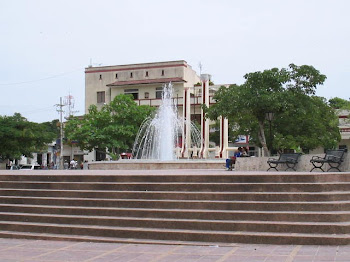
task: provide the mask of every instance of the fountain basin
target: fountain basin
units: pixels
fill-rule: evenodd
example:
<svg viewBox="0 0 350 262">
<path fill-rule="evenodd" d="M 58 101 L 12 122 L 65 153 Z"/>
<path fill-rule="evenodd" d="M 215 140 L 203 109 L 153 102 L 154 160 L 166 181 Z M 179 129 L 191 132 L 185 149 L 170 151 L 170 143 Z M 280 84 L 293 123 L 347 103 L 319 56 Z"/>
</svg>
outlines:
<svg viewBox="0 0 350 262">
<path fill-rule="evenodd" d="M 89 163 L 89 169 L 92 170 L 153 170 L 176 169 L 219 169 L 223 170 L 225 166 L 225 160 L 223 159 L 183 159 L 167 161 L 153 160 L 127 159 L 124 159 L 116 161 L 101 161 Z"/>
</svg>

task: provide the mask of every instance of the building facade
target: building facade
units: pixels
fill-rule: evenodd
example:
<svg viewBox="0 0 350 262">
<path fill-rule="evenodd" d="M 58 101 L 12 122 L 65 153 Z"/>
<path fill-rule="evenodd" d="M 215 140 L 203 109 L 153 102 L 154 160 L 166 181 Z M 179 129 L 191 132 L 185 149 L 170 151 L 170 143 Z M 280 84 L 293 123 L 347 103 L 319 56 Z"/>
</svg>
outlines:
<svg viewBox="0 0 350 262">
<path fill-rule="evenodd" d="M 200 82 L 200 78 L 187 62 L 183 60 L 173 61 L 153 63 L 134 64 L 126 65 L 111 66 L 93 67 L 89 66 L 85 71 L 85 113 L 87 113 L 90 105 L 96 105 L 99 107 L 106 103 L 110 103 L 114 97 L 120 94 L 130 94 L 134 96 L 134 100 L 140 105 L 159 106 L 161 97 L 161 91 L 164 84 L 172 82 L 174 89 L 174 95 L 178 100 L 178 104 L 183 104 L 183 90 L 186 88 L 193 88 L 195 84 Z"/>
<path fill-rule="evenodd" d="M 339 127 L 341 136 L 341 140 L 339 143 L 339 148 L 342 149 L 346 149 L 350 148 L 350 111 L 348 110 L 338 110 L 337 115 L 338 113 L 339 121 Z"/>
</svg>

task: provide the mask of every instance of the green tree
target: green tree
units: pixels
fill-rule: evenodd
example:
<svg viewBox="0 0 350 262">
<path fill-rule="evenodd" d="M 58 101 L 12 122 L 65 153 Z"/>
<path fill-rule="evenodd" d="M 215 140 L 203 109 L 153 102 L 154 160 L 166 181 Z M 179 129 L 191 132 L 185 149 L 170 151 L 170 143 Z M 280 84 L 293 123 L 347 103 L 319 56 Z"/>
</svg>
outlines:
<svg viewBox="0 0 350 262">
<path fill-rule="evenodd" d="M 297 123 L 296 118 L 300 120 L 304 117 L 309 116 L 310 125 L 318 121 L 316 110 L 318 106 L 324 106 L 328 109 L 327 105 L 324 100 L 314 99 L 308 107 L 301 102 L 310 103 L 311 95 L 315 94 L 317 85 L 323 84 L 326 77 L 313 67 L 305 65 L 299 66 L 292 64 L 287 68 L 278 69 L 274 68 L 260 72 L 249 73 L 244 76 L 246 81 L 242 86 L 232 85 L 229 88 L 221 87 L 214 97 L 217 103 L 210 107 L 209 109 L 205 108 L 208 117 L 215 120 L 220 115 L 228 118 L 233 139 L 240 134 L 246 134 L 250 135 L 255 143 L 263 147 L 265 155 L 269 154 L 265 131 L 268 126 L 266 118 L 266 114 L 271 112 L 274 113 L 273 130 L 273 134 L 276 134 L 276 146 L 281 146 L 285 147 L 289 144 L 297 145 L 307 149 L 311 149 L 326 142 L 333 139 L 329 138 L 337 132 L 333 124 L 325 135 L 330 139 L 322 139 L 318 143 L 301 143 L 300 139 L 293 142 L 291 138 L 292 137 L 294 125 L 299 126 L 307 121 Z M 277 124 L 280 119 L 287 120 L 284 124 L 287 130 L 283 130 L 279 131 Z M 312 132 L 319 134 L 317 130 L 308 129 L 309 134 L 305 133 L 305 137 L 309 137 Z M 334 112 L 330 111 L 331 116 L 334 117 Z M 323 123 L 326 127 L 329 124 Z M 338 139 L 337 135 L 334 139 Z"/>
<path fill-rule="evenodd" d="M 209 135 L 209 139 L 210 141 L 215 143 L 216 145 L 220 144 L 220 121 L 215 121 L 215 123 L 211 125 L 210 126 L 211 133 L 210 131 Z M 213 130 L 215 131 L 212 131 Z"/>
<path fill-rule="evenodd" d="M 273 122 L 273 128 L 274 140 L 273 138 L 274 147 L 282 151 L 284 149 L 291 149 L 308 151 L 317 147 L 322 146 L 326 148 L 334 148 L 340 140 L 340 134 L 338 126 L 338 118 L 334 110 L 327 103 L 326 99 L 315 96 L 309 96 L 302 94 L 286 92 L 284 101 L 286 106 L 283 111 L 278 112 Z"/>
<path fill-rule="evenodd" d="M 89 113 L 80 118 L 72 118 L 68 120 L 65 126 L 65 132 L 66 136 L 70 141 L 74 140 L 81 149 L 92 151 L 94 148 L 107 153 L 115 157 L 121 150 L 126 150 L 132 148 L 136 134 L 137 134 L 139 127 L 146 117 L 150 116 L 154 110 L 154 108 L 147 106 L 138 106 L 133 100 L 131 95 L 126 95 L 122 94 L 115 97 L 111 103 L 103 106 L 99 111 L 95 105 L 90 106 Z"/>
<path fill-rule="evenodd" d="M 56 119 L 49 122 L 44 122 L 40 124 L 43 125 L 47 132 L 54 133 L 57 139 L 58 138 L 60 137 L 60 123 L 58 119 Z"/>
<path fill-rule="evenodd" d="M 350 110 L 350 101 L 348 100 L 347 100 L 340 98 L 336 97 L 334 98 L 330 98 L 328 102 L 331 107 L 335 109 L 341 109 Z"/>
<path fill-rule="evenodd" d="M 54 132 L 48 131 L 46 125 L 27 121 L 27 119 L 23 117 L 18 113 L 16 113 L 12 116 L 0 116 L 0 159 L 19 159 L 22 155 L 26 156 L 31 157 L 33 152 L 38 152 L 44 149 L 56 136 Z"/>
</svg>

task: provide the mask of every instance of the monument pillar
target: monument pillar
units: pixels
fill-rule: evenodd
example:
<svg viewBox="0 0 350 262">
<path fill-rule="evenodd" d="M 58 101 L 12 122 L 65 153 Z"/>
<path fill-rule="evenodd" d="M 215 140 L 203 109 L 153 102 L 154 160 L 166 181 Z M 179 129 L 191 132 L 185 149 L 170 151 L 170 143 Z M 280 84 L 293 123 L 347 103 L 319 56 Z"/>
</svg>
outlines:
<svg viewBox="0 0 350 262">
<path fill-rule="evenodd" d="M 200 158 L 208 158 L 209 156 L 209 120 L 205 119 L 205 115 L 203 109 L 201 109 L 201 143 Z M 209 95 L 209 83 L 210 75 L 208 74 L 203 74 L 201 75 L 202 89 L 202 104 L 204 104 L 208 107 L 210 106 Z"/>
<path fill-rule="evenodd" d="M 220 150 L 219 157 L 222 158 L 227 159 L 228 157 L 228 150 L 227 152 L 228 144 L 228 119 L 223 117 L 220 117 Z"/>
<path fill-rule="evenodd" d="M 181 157 L 184 158 L 188 158 L 189 156 L 189 148 L 191 145 L 191 121 L 190 102 L 190 92 L 188 87 L 184 87 L 183 100 L 183 119 L 185 120 L 184 125 L 184 127 L 182 141 Z"/>
</svg>

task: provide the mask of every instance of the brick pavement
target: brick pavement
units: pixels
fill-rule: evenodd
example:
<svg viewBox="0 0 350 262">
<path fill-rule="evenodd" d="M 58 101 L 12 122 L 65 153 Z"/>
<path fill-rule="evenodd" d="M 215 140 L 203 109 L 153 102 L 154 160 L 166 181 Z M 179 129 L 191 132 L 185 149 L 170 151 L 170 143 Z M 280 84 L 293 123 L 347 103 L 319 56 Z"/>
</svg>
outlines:
<svg viewBox="0 0 350 262">
<path fill-rule="evenodd" d="M 121 244 L 99 243 L 57 241 L 37 240 L 12 239 L 0 239 L 0 262 L 26 261 L 37 262 L 60 262 L 64 261 L 83 262 L 109 262 L 111 261 L 124 262 L 228 262 L 232 261 L 239 262 L 307 262 L 350 261 L 350 246 L 312 246 L 290 245 L 273 245 L 233 244 L 226 246 L 218 246 L 160 245 L 138 244 Z"/>
</svg>

